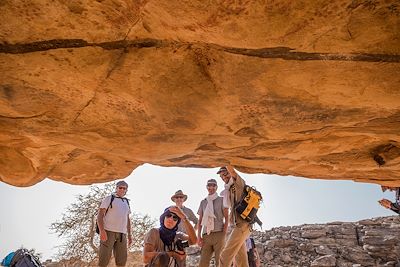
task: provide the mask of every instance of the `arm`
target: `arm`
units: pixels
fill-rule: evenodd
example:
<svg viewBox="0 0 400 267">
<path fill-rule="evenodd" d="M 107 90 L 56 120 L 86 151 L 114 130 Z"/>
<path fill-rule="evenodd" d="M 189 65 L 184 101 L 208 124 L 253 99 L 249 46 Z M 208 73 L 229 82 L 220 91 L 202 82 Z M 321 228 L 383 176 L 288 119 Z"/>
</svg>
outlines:
<svg viewBox="0 0 400 267">
<path fill-rule="evenodd" d="M 188 236 L 188 240 L 190 245 L 196 244 L 197 240 L 197 237 L 194 229 L 192 225 L 183 212 L 179 207 L 176 206 L 174 207 L 169 208 L 170 211 L 178 215 L 181 219 L 186 229 Z"/>
<path fill-rule="evenodd" d="M 395 203 L 391 203 L 390 209 L 395 212 L 399 214 L 400 214 L 400 207 L 399 205 Z"/>
<path fill-rule="evenodd" d="M 229 209 L 227 208 L 223 208 L 224 222 L 223 229 L 223 231 L 226 235 L 227 231 L 229 222 Z"/>
<path fill-rule="evenodd" d="M 192 221 L 194 224 L 194 229 L 196 230 L 198 229 L 198 225 L 199 221 L 196 216 L 192 210 L 190 210 L 190 214 L 189 218 L 191 222 Z"/>
<path fill-rule="evenodd" d="M 227 165 L 226 167 L 228 171 L 232 178 L 236 181 L 237 177 L 239 176 L 234 169 L 232 165 Z"/>
<path fill-rule="evenodd" d="M 382 199 L 378 201 L 380 205 L 397 213 L 400 214 L 400 206 L 395 203 L 393 203 L 387 199 Z"/>
<path fill-rule="evenodd" d="M 99 230 L 100 236 L 100 240 L 102 241 L 106 241 L 107 239 L 107 233 L 105 232 L 104 225 L 104 218 L 106 210 L 105 208 L 100 208 L 97 217 L 97 222 Z"/>
<path fill-rule="evenodd" d="M 198 240 L 197 238 L 197 243 L 201 248 L 203 243 L 201 232 L 202 230 L 201 220 L 202 221 L 203 216 L 201 213 L 199 216 L 199 220 L 197 232 Z"/>
<path fill-rule="evenodd" d="M 159 254 L 162 253 L 166 253 L 169 255 L 167 256 L 173 257 L 178 260 L 184 260 L 186 256 L 187 255 L 180 255 L 172 251 L 164 252 L 159 252 L 155 251 L 153 244 L 147 243 L 144 245 L 143 256 L 143 263 L 146 264 L 150 263 L 151 260 Z"/>
<path fill-rule="evenodd" d="M 261 265 L 260 257 L 258 252 L 257 248 L 254 248 L 254 253 L 255 257 L 256 267 L 260 267 Z"/>
<path fill-rule="evenodd" d="M 127 233 L 128 243 L 128 247 L 131 246 L 132 242 L 131 227 L 131 222 L 129 214 L 127 216 Z"/>
<path fill-rule="evenodd" d="M 146 264 L 148 264 L 151 260 L 152 259 L 159 253 L 155 251 L 153 244 L 147 243 L 144 245 L 143 256 L 143 262 Z"/>
<path fill-rule="evenodd" d="M 190 245 L 196 244 L 197 240 L 197 237 L 194 229 L 192 225 L 189 221 L 189 220 L 185 218 L 181 218 L 186 228 L 188 236 L 188 240 Z"/>
<path fill-rule="evenodd" d="M 235 170 L 232 165 L 227 165 L 226 167 L 231 176 L 234 180 L 235 183 L 242 187 L 244 187 L 245 183 L 244 181 Z"/>
</svg>

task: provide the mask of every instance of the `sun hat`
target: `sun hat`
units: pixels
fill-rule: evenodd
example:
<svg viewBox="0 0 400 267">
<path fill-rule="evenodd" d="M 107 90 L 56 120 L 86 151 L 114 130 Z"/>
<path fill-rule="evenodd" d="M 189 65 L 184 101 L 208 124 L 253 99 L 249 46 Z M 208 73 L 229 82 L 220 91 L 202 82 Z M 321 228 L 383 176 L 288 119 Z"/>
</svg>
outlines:
<svg viewBox="0 0 400 267">
<path fill-rule="evenodd" d="M 183 200 L 186 201 L 187 199 L 187 195 L 183 193 L 183 192 L 182 190 L 178 190 L 178 192 L 177 190 L 173 196 L 171 196 L 171 200 L 174 201 L 175 198 L 179 197 L 183 197 Z"/>
</svg>

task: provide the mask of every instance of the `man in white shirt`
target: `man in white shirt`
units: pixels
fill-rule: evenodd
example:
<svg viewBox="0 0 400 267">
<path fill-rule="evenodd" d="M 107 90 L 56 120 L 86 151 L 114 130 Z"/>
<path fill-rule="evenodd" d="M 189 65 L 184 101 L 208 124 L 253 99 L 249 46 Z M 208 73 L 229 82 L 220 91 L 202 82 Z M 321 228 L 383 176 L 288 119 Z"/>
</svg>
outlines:
<svg viewBox="0 0 400 267">
<path fill-rule="evenodd" d="M 112 252 L 114 252 L 115 262 L 116 266 L 120 267 L 125 266 L 127 259 L 127 248 L 132 244 L 131 225 L 129 216 L 130 212 L 129 201 L 125 196 L 129 185 L 124 181 L 119 181 L 116 185 L 116 192 L 112 195 L 104 198 L 100 206 L 97 219 L 100 237 L 99 260 L 98 266 L 104 267 L 108 265 Z"/>
</svg>

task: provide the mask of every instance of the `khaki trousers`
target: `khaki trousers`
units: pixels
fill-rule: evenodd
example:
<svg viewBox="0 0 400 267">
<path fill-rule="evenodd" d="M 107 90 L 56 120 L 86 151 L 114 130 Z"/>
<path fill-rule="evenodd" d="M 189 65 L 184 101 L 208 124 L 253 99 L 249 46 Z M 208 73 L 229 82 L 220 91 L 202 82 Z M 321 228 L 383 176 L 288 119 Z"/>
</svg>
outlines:
<svg viewBox="0 0 400 267">
<path fill-rule="evenodd" d="M 99 261 L 98 266 L 104 267 L 107 266 L 110 260 L 112 252 L 114 252 L 115 264 L 118 266 L 125 266 L 127 259 L 127 238 L 126 234 L 119 233 L 108 231 L 106 229 L 107 236 L 107 240 L 104 242 L 100 240 L 99 257 Z"/>
<path fill-rule="evenodd" d="M 218 267 L 230 267 L 234 258 L 235 258 L 237 267 L 249 267 L 248 263 L 247 252 L 246 248 L 245 241 L 250 235 L 250 225 L 247 223 L 242 223 L 235 226 L 229 236 L 221 253 Z"/>
<path fill-rule="evenodd" d="M 201 254 L 200 258 L 199 267 L 208 267 L 210 263 L 210 262 L 213 252 L 215 253 L 215 261 L 216 265 L 218 265 L 220 254 L 224 245 L 225 241 L 225 233 L 222 231 L 218 232 L 214 232 L 210 233 L 210 235 L 205 234 L 202 236 L 203 240 L 203 245 L 201 249 Z"/>
</svg>

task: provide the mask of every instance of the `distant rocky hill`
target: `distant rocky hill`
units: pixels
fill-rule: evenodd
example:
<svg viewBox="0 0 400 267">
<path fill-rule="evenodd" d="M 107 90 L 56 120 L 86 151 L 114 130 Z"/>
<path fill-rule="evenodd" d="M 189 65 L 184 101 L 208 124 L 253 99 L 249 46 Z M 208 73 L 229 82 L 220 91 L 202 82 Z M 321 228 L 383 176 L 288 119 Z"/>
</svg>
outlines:
<svg viewBox="0 0 400 267">
<path fill-rule="evenodd" d="M 400 267 L 400 216 L 389 216 L 363 220 L 356 222 L 335 222 L 324 224 L 306 224 L 298 226 L 291 226 L 279 227 L 263 232 L 255 231 L 251 234 L 255 240 L 261 258 L 262 266 L 287 267 L 295 266 L 308 267 L 365 267 L 369 266 L 380 267 Z M 198 246 L 190 247 L 187 267 L 193 267 L 198 266 L 200 252 Z M 142 266 L 140 262 L 140 253 L 131 253 L 126 267 L 135 267 Z M 82 264 L 54 263 L 45 266 L 49 267 L 62 267 L 71 266 L 76 267 L 87 266 Z M 111 267 L 116 265 L 110 264 Z"/>
</svg>

